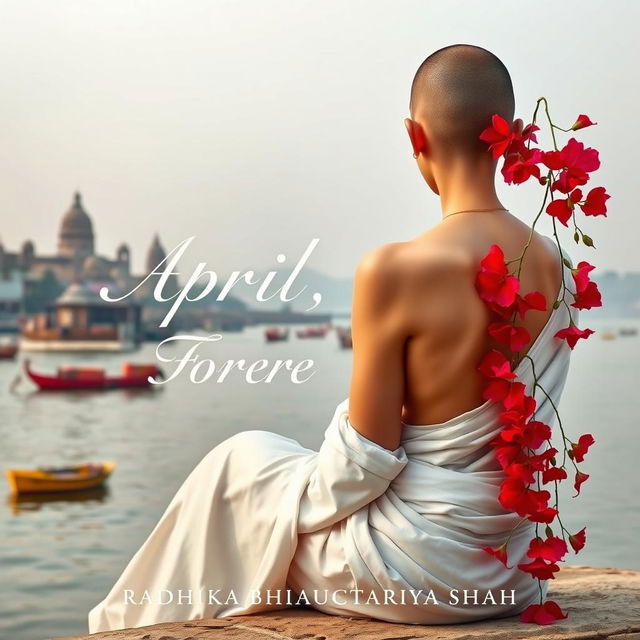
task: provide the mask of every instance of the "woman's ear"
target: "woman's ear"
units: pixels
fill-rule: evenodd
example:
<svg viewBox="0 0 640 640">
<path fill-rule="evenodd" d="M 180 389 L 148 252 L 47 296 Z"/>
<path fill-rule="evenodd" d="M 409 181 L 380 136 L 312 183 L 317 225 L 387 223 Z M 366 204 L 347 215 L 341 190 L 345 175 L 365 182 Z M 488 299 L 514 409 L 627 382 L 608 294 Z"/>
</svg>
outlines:
<svg viewBox="0 0 640 640">
<path fill-rule="evenodd" d="M 426 151 L 426 138 L 422 126 L 415 121 L 409 118 L 405 118 L 404 120 L 413 150 L 414 156 L 417 158 L 420 153 Z"/>
<path fill-rule="evenodd" d="M 524 124 L 522 118 L 518 118 L 513 121 L 513 123 L 512 130 L 519 135 L 521 135 L 523 130 L 523 126 Z"/>
</svg>

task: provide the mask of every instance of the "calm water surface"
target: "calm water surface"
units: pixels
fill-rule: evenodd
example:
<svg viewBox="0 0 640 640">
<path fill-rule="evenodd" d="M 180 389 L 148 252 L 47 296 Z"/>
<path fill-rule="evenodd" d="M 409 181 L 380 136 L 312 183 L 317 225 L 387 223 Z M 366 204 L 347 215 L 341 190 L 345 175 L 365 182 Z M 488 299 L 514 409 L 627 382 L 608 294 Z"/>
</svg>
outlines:
<svg viewBox="0 0 640 640">
<path fill-rule="evenodd" d="M 153 527 L 185 477 L 209 450 L 231 435 L 245 429 L 268 429 L 296 439 L 305 446 L 318 449 L 337 403 L 348 396 L 352 352 L 339 350 L 335 333 L 318 340 L 298 340 L 293 336 L 288 342 L 265 344 L 261 328 L 250 328 L 241 333 L 229 333 L 201 353 L 221 364 L 227 359 L 291 358 L 296 362 L 309 357 L 315 361 L 315 375 L 304 384 L 293 385 L 287 376 L 278 377 L 270 384 L 248 385 L 239 374 L 231 374 L 225 382 L 190 383 L 186 374 L 153 390 L 68 393 L 37 393 L 25 379 L 13 394 L 7 389 L 19 370 L 19 362 L 0 362 L 0 460 L 3 468 L 72 463 L 90 460 L 114 460 L 118 465 L 105 490 L 78 495 L 77 499 L 13 502 L 4 479 L 0 521 L 0 639 L 15 640 L 39 639 L 87 632 L 87 612 L 104 596 Z M 577 344 L 559 413 L 570 436 L 591 431 L 597 439 L 582 468 L 591 475 L 578 499 L 572 500 L 567 489 L 563 503 L 563 523 L 576 531 L 586 523 L 589 543 L 578 556 L 570 555 L 567 563 L 640 568 L 637 539 L 640 522 L 638 463 L 640 397 L 636 376 L 640 375 L 640 335 L 604 341 L 598 333 Z M 83 360 L 117 372 L 122 361 L 155 362 L 155 344 L 149 344 L 131 355 L 80 356 L 32 354 L 33 369 L 53 372 L 59 364 Z M 616 329 L 619 325 L 640 327 L 640 322 L 585 321 L 584 325 L 598 330 Z M 169 347 L 182 355 L 184 346 Z"/>
</svg>

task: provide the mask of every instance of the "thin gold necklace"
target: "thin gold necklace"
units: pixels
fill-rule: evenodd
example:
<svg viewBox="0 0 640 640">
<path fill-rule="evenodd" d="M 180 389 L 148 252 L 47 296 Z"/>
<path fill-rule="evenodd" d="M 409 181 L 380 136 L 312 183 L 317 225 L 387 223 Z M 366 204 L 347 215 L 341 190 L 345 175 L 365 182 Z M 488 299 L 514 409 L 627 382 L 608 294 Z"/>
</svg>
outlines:
<svg viewBox="0 0 640 640">
<path fill-rule="evenodd" d="M 442 220 L 449 217 L 460 213 L 471 212 L 484 212 L 499 211 L 503 210 L 508 212 L 509 210 L 505 208 L 486 208 L 484 209 L 472 209 L 464 210 L 453 212 L 443 216 Z"/>
</svg>

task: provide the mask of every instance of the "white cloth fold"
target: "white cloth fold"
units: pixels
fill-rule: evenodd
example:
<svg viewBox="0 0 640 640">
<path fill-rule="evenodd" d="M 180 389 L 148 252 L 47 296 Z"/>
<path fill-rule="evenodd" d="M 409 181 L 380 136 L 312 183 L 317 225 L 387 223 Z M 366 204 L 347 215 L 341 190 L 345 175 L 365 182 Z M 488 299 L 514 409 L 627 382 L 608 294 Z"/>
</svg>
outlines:
<svg viewBox="0 0 640 640">
<path fill-rule="evenodd" d="M 535 526 L 527 521 L 514 532 L 508 546 L 510 570 L 482 550 L 482 546 L 498 546 L 520 518 L 499 505 L 498 490 L 504 476 L 488 443 L 501 428 L 497 421 L 499 406 L 489 401 L 446 422 L 433 425 L 404 425 L 400 446 L 392 452 L 360 435 L 348 421 L 348 398 L 338 405 L 317 453 L 290 438 L 262 430 L 243 431 L 223 441 L 205 456 L 183 483 L 146 541 L 138 550 L 106 597 L 89 612 L 90 633 L 178 620 L 246 614 L 283 608 L 299 600 L 328 613 L 420 624 L 454 623 L 516 614 L 538 598 L 538 582 L 515 566 L 523 561 Z M 569 308 L 559 305 L 529 350 L 539 380 L 557 408 L 569 368 L 570 348 L 553 335 L 569 323 Z M 525 358 L 516 371 L 537 401 L 536 418 L 553 425 L 556 415 L 549 398 L 534 389 L 530 362 Z M 564 273 L 566 292 L 575 291 L 570 274 Z M 571 307 L 571 315 L 577 323 L 578 312 Z"/>
</svg>

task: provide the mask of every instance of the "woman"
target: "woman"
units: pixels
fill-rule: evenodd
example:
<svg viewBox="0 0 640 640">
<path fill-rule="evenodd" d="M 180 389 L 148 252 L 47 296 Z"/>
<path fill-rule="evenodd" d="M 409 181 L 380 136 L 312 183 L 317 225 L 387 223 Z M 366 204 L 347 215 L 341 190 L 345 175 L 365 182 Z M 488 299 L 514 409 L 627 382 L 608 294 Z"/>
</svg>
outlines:
<svg viewBox="0 0 640 640">
<path fill-rule="evenodd" d="M 90 632 L 179 620 L 247 614 L 303 602 L 328 613 L 408 623 L 443 624 L 514 615 L 538 598 L 538 583 L 515 566 L 524 560 L 533 529 L 531 521 L 513 531 L 509 544 L 511 569 L 507 569 L 481 548 L 500 545 L 521 518 L 498 503 L 498 489 L 504 475 L 489 444 L 499 429 L 497 403 L 483 400 L 478 361 L 493 346 L 486 331 L 489 313 L 473 285 L 480 260 L 495 243 L 509 256 L 519 255 L 532 230 L 503 207 L 495 192 L 496 161 L 478 137 L 496 112 L 512 123 L 515 101 L 508 71 L 496 56 L 477 46 L 455 45 L 436 51 L 422 63 L 414 79 L 407 127 L 417 164 L 428 186 L 441 198 L 442 221 L 411 241 L 388 244 L 367 254 L 357 266 L 352 314 L 353 370 L 349 398 L 338 405 L 317 453 L 289 438 L 261 430 L 243 431 L 219 444 L 194 469 L 106 598 L 89 613 Z M 537 399 L 536 418 L 551 425 L 568 372 L 570 349 L 554 332 L 568 324 L 568 305 L 531 313 L 521 322 L 534 339 L 515 370 L 533 392 L 532 360 L 548 395 Z M 550 301 L 569 293 L 555 244 L 534 231 L 520 278 L 524 291 L 539 290 Z"/>
</svg>

